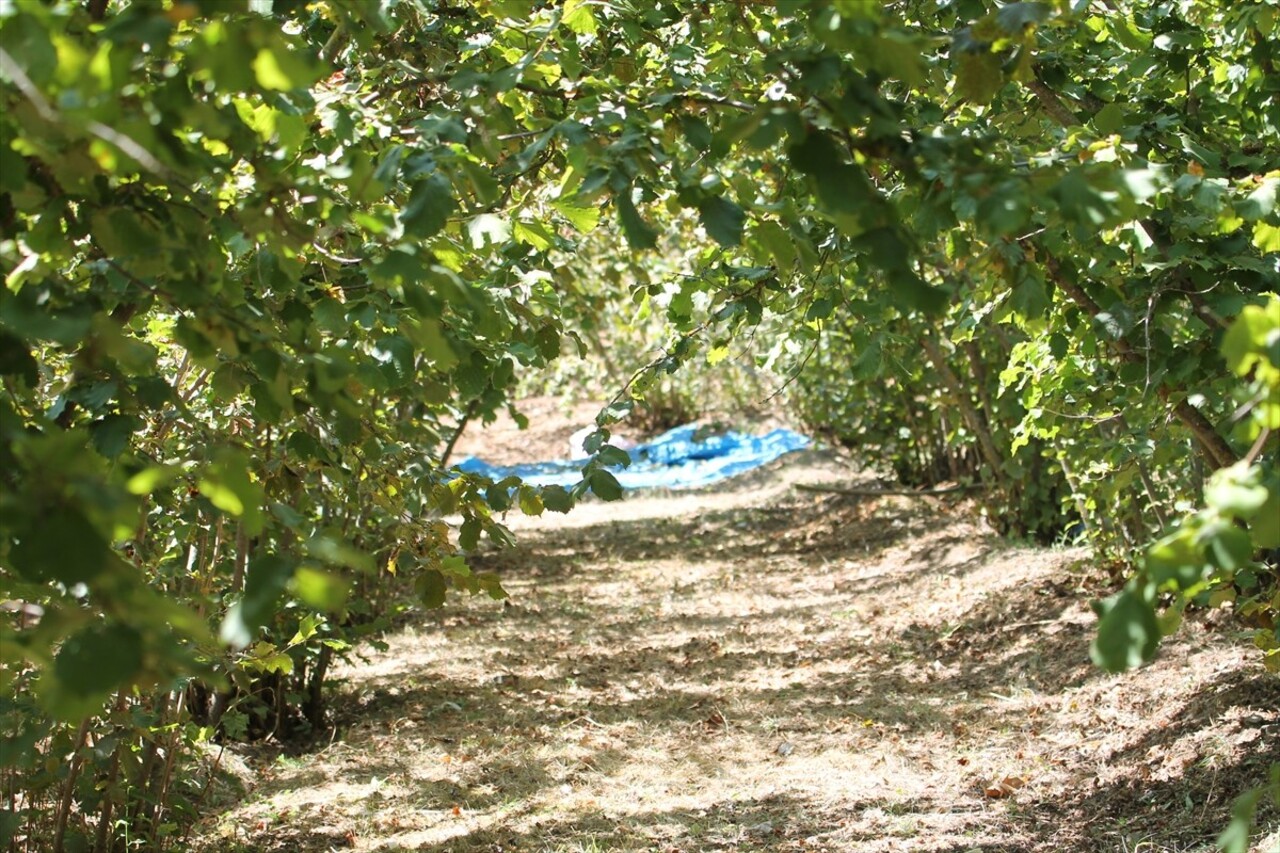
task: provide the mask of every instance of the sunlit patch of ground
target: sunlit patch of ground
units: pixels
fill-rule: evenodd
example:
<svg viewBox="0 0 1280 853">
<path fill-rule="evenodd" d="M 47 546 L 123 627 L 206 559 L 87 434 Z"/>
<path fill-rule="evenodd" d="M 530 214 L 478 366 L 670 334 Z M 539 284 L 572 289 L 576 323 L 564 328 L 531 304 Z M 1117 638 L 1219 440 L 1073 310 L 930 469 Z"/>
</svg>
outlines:
<svg viewBox="0 0 1280 853">
<path fill-rule="evenodd" d="M 1004 544 L 974 522 L 970 507 L 921 498 L 862 498 L 795 491 L 795 482 L 852 482 L 853 476 L 822 454 L 802 454 L 717 491 L 585 505 L 568 516 L 511 520 L 522 542 L 514 552 L 480 554 L 477 566 L 500 571 L 512 601 L 454 603 L 388 638 L 389 647 L 343 667 L 337 737 L 327 747 L 264 765 L 249 798 L 205 822 L 201 850 L 286 851 L 705 851 L 1204 851 L 1224 824 L 1231 800 L 1280 759 L 1280 684 L 1224 629 L 1195 618 L 1167 645 L 1157 665 L 1123 677 L 1103 676 L 1086 659 L 1093 619 L 1086 602 L 1107 590 L 1080 552 Z M 1280 850 L 1275 812 L 1267 812 L 1258 851 Z"/>
</svg>

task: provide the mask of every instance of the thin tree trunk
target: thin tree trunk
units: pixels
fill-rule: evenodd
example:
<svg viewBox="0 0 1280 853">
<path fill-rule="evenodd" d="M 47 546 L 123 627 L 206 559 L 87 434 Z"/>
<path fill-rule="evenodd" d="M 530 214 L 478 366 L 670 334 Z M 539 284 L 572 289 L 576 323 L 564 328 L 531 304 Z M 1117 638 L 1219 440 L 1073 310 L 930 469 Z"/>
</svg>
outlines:
<svg viewBox="0 0 1280 853">
<path fill-rule="evenodd" d="M 919 342 L 943 380 L 969 426 L 973 430 L 983 456 L 994 477 L 1000 479 L 1003 475 L 1003 458 L 980 414 L 936 343 L 930 337 L 922 337 Z"/>
<path fill-rule="evenodd" d="M 114 788 L 119 777 L 120 765 L 120 751 L 126 747 L 123 738 L 113 751 L 111 763 L 103 790 L 104 794 L 96 834 L 94 848 L 95 853 L 109 853 L 112 839 L 112 815 L 114 804 Z M 128 702 L 128 693 L 122 689 L 118 694 L 115 710 L 117 714 L 123 712 Z"/>
<path fill-rule="evenodd" d="M 306 711 L 306 716 L 314 728 L 318 729 L 323 725 L 324 709 L 323 685 L 332 657 L 332 649 L 325 644 L 321 649 L 315 666 L 310 673 L 310 679 L 308 683 L 308 701 Z"/>
<path fill-rule="evenodd" d="M 231 594 L 238 594 L 243 588 L 246 567 L 248 559 L 249 543 L 246 529 L 243 522 L 238 522 L 235 537 L 235 544 L 236 552 L 234 558 L 234 566 L 231 587 Z"/>
<path fill-rule="evenodd" d="M 181 726 L 184 709 L 185 693 L 179 693 L 176 700 L 174 718 L 175 726 L 170 738 L 162 774 L 157 787 L 157 793 L 150 817 L 149 840 L 154 850 L 160 820 L 168 807 L 169 788 L 178 751 L 178 743 L 181 736 Z"/>
<path fill-rule="evenodd" d="M 65 832 L 68 824 L 75 785 L 83 762 L 80 754 L 87 738 L 91 721 L 91 717 L 86 717 L 81 723 L 76 736 L 74 750 L 67 777 L 64 783 L 58 811 L 55 834 L 52 849 L 53 853 L 63 853 L 64 847 Z"/>
</svg>

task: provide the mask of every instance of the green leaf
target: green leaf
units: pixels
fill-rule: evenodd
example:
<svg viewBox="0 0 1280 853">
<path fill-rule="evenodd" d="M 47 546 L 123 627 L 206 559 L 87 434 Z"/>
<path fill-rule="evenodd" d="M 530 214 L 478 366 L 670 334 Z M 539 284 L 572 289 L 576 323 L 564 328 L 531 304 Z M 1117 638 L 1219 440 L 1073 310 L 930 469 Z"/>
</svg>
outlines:
<svg viewBox="0 0 1280 853">
<path fill-rule="evenodd" d="M 874 229 L 863 234 L 851 241 L 851 245 L 866 257 L 871 265 L 883 270 L 908 270 L 912 254 L 911 247 L 900 230 L 895 228 L 886 227 Z"/>
<path fill-rule="evenodd" d="M 635 407 L 635 401 L 631 399 L 624 399 L 612 403 L 607 406 L 597 415 L 596 424 L 601 427 L 618 422 L 631 415 Z"/>
<path fill-rule="evenodd" d="M 256 644 L 248 657 L 242 660 L 241 664 L 245 669 L 264 673 L 268 672 L 289 673 L 293 671 L 293 659 L 272 643 L 263 641 Z"/>
<path fill-rule="evenodd" d="M 1113 220 L 1117 215 L 1117 193 L 1105 193 L 1092 186 L 1086 176 L 1076 171 L 1070 171 L 1064 175 L 1049 193 L 1058 201 L 1061 211 L 1068 219 L 1089 227 L 1101 226 Z"/>
<path fill-rule="evenodd" d="M 1195 540 L 1196 529 L 1184 526 L 1153 544 L 1147 551 L 1145 565 L 1154 583 L 1161 586 L 1170 581 L 1174 582 L 1179 589 L 1188 589 L 1203 580 L 1207 561 L 1203 550 Z"/>
<path fill-rule="evenodd" d="M 545 251 L 555 246 L 555 235 L 547 226 L 540 222 L 532 220 L 515 220 L 513 227 L 512 236 L 520 242 L 530 246 L 539 251 Z"/>
<path fill-rule="evenodd" d="M 507 593 L 501 585 L 499 577 L 494 572 L 484 572 L 476 575 L 475 580 L 477 588 L 494 600 L 503 600 L 509 597 Z"/>
<path fill-rule="evenodd" d="M 258 630 L 274 616 L 276 606 L 294 573 L 295 563 L 279 555 L 263 554 L 252 559 L 246 571 L 245 588 L 241 599 L 230 607 L 222 623 L 220 635 L 223 642 L 235 648 L 243 648 L 251 643 Z"/>
<path fill-rule="evenodd" d="M 518 491 L 518 501 L 521 512 L 527 515 L 534 516 L 541 516 L 544 510 L 544 503 L 538 492 L 533 486 L 521 485 Z"/>
<path fill-rule="evenodd" d="M 620 499 L 623 494 L 623 489 L 614 475 L 608 471 L 601 468 L 594 468 L 588 476 L 588 483 L 592 492 L 605 501 L 614 501 Z"/>
<path fill-rule="evenodd" d="M 955 91 L 958 96 L 973 103 L 981 105 L 989 104 L 999 90 L 1003 87 L 1005 80 L 1000 61 L 994 54 L 983 52 L 962 52 L 957 55 L 957 72 L 955 80 Z"/>
<path fill-rule="evenodd" d="M 1251 564 L 1253 551 L 1253 542 L 1248 532 L 1230 523 L 1224 522 L 1206 527 L 1198 538 L 1212 564 L 1226 572 L 1235 572 Z"/>
<path fill-rule="evenodd" d="M 345 607 L 350 585 L 343 579 L 332 573 L 314 567 L 303 565 L 295 571 L 292 581 L 294 591 L 304 603 L 319 610 L 334 612 L 340 611 Z"/>
<path fill-rule="evenodd" d="M 0 845 L 11 846 L 16 835 L 24 824 L 24 818 L 21 814 L 6 809 L 0 812 Z M 88 838 L 84 838 L 80 849 L 89 850 Z M 67 849 L 72 849 L 69 843 Z"/>
<path fill-rule="evenodd" d="M 631 456 L 627 451 L 612 445 L 606 444 L 599 449 L 596 455 L 597 460 L 603 465 L 612 466 L 627 467 L 631 462 Z"/>
<path fill-rule="evenodd" d="M 436 319 L 418 316 L 405 321 L 403 328 L 426 358 L 436 370 L 444 372 L 452 369 L 458 362 L 458 357 L 445 334 L 443 324 Z"/>
<path fill-rule="evenodd" d="M 1037 25 L 1047 20 L 1051 13 L 1051 8 L 1049 4 L 1044 2 L 1012 2 L 1004 5 L 995 13 L 996 21 L 1007 33 L 1014 35 L 1019 34 L 1025 27 Z"/>
<path fill-rule="evenodd" d="M 111 459 L 118 457 L 128 446 L 133 434 L 143 426 L 137 418 L 130 415 L 112 414 L 104 417 L 90 424 L 90 432 L 95 449 L 105 457 Z"/>
<path fill-rule="evenodd" d="M 32 15 L 24 13 L 6 17 L 0 27 L 0 44 L 32 81 L 38 86 L 43 86 L 50 81 L 58 67 L 58 54 L 50 38 L 49 28 L 39 19 Z M 14 83 L 7 73 L 2 73 L 0 77 L 8 84 Z M 12 12 L 20 8 L 16 3 L 9 7 Z"/>
<path fill-rule="evenodd" d="M 698 206 L 702 223 L 709 236 L 722 246 L 730 248 L 741 244 L 746 216 L 742 208 L 721 196 L 703 200 Z"/>
<path fill-rule="evenodd" d="M 308 555 L 316 560 L 331 564 L 346 567 L 364 573 L 372 573 L 376 567 L 374 559 L 371 555 L 345 541 L 338 535 L 322 533 L 307 541 L 306 548 Z"/>
<path fill-rule="evenodd" d="M 1228 367 L 1239 376 L 1249 375 L 1260 362 L 1271 361 L 1271 348 L 1280 338 L 1280 297 L 1270 296 L 1266 304 L 1245 306 L 1224 335 L 1221 348 Z M 1274 370 L 1280 370 L 1280 364 L 1271 363 Z"/>
<path fill-rule="evenodd" d="M 30 581 L 56 580 L 68 585 L 91 582 L 117 560 L 106 541 L 84 515 L 74 508 L 65 507 L 43 511 L 30 527 L 20 532 L 18 541 L 11 549 L 9 559 L 14 569 Z"/>
<path fill-rule="evenodd" d="M 793 238 L 784 230 L 780 224 L 772 220 L 766 220 L 756 224 L 753 230 L 753 234 L 769 254 L 774 264 L 780 271 L 789 272 L 795 267 L 798 257 Z"/>
<path fill-rule="evenodd" d="M 1237 214 L 1246 221 L 1256 221 L 1268 216 L 1276 209 L 1277 192 L 1280 187 L 1280 178 L 1269 178 L 1262 181 L 1258 188 L 1251 193 L 1246 199 L 1238 203 L 1235 209 Z"/>
<path fill-rule="evenodd" d="M 1109 30 L 1124 47 L 1134 51 L 1146 50 L 1152 42 L 1152 36 L 1138 29 L 1131 15 L 1123 16 L 1116 14 L 1108 14 L 1106 18 Z"/>
<path fill-rule="evenodd" d="M 420 574 L 415 582 L 415 588 L 419 599 L 426 607 L 434 609 L 444 606 L 447 596 L 447 583 L 441 572 L 435 569 L 427 569 Z"/>
<path fill-rule="evenodd" d="M 180 475 L 181 469 L 176 467 L 159 465 L 160 466 L 148 466 L 132 476 L 126 484 L 126 488 L 132 495 L 146 495 L 171 482 Z"/>
<path fill-rule="evenodd" d="M 629 190 L 615 194 L 614 201 L 619 214 L 620 222 L 627 240 L 632 249 L 641 250 L 654 248 L 657 244 L 657 232 L 644 222 L 631 199 Z"/>
<path fill-rule="evenodd" d="M 1256 547 L 1265 549 L 1280 548 L 1280 475 L 1269 479 L 1267 483 L 1268 495 L 1267 500 L 1250 523 L 1250 532 Z"/>
<path fill-rule="evenodd" d="M 30 388 L 35 388 L 39 381 L 39 365 L 24 342 L 16 336 L 0 328 L 0 375 L 16 376 Z"/>
<path fill-rule="evenodd" d="M 52 671 L 42 677 L 42 699 L 51 712 L 65 720 L 75 720 L 99 711 L 113 692 L 128 685 L 140 674 L 143 664 L 143 638 L 135 629 L 121 624 L 94 624 L 72 635 L 64 642 L 54 661 Z"/>
<path fill-rule="evenodd" d="M 1154 607 L 1149 596 L 1136 589 L 1127 589 L 1099 604 L 1101 616 L 1097 634 L 1089 652 L 1095 664 L 1109 672 L 1121 672 L 1138 666 L 1154 657 L 1161 635 Z"/>
<path fill-rule="evenodd" d="M 797 170 L 812 178 L 819 198 L 825 207 L 839 213 L 857 214 L 873 201 L 875 193 L 862 170 L 845 162 L 838 148 L 827 133 L 813 131 L 806 135 L 803 141 L 789 149 L 788 157 Z"/>
<path fill-rule="evenodd" d="M 1265 791 L 1265 787 L 1259 786 L 1246 791 L 1235 799 L 1232 806 L 1230 823 L 1217 840 L 1217 844 L 1223 853 L 1248 853 L 1257 808 Z"/>
<path fill-rule="evenodd" d="M 1093 116 L 1092 122 L 1097 130 L 1103 134 L 1113 134 L 1120 130 L 1124 125 L 1127 117 L 1124 109 L 1120 104 L 1112 103 L 1105 106 Z"/>
<path fill-rule="evenodd" d="M 319 79 L 319 67 L 297 53 L 282 46 L 261 49 L 251 63 L 257 81 L 264 89 L 280 91 L 308 88 Z"/>
<path fill-rule="evenodd" d="M 553 209 L 560 213 L 579 233 L 588 233 L 596 228 L 600 219 L 600 207 L 576 206 L 564 201 L 552 203 Z"/>
<path fill-rule="evenodd" d="M 413 380 L 416 370 L 413 345 L 404 337 L 397 335 L 383 337 L 377 341 L 373 351 L 374 356 L 384 363 L 390 381 L 390 387 L 400 387 Z"/>
<path fill-rule="evenodd" d="M 1267 501 L 1269 496 L 1268 490 L 1261 482 L 1261 469 L 1243 461 L 1215 472 L 1210 478 L 1205 490 L 1205 502 L 1210 506 L 1233 517 L 1244 519 L 1252 518 Z"/>
<path fill-rule="evenodd" d="M 835 304 L 833 299 L 829 297 L 822 297 L 813 301 L 808 307 L 805 314 L 805 321 L 820 321 L 828 319 L 832 314 Z"/>
<path fill-rule="evenodd" d="M 574 505 L 574 500 L 570 492 L 562 486 L 553 485 L 541 487 L 541 496 L 542 502 L 546 509 L 559 513 L 568 513 Z"/>
<path fill-rule="evenodd" d="M 679 122 L 689 144 L 699 151 L 706 152 L 711 148 L 713 141 L 713 135 L 707 123 L 699 117 L 687 115 L 680 115 Z"/>
<path fill-rule="evenodd" d="M 219 453 L 205 471 L 197 486 L 215 507 L 243 520 L 247 533 L 252 536 L 261 532 L 264 524 L 263 504 L 265 500 L 265 494 L 260 484 L 253 481 L 250 475 L 250 463 L 243 452 L 230 450 Z"/>
<path fill-rule="evenodd" d="M 430 238 L 442 230 L 457 207 L 449 181 L 443 175 L 435 174 L 415 184 L 407 203 L 400 213 L 400 220 L 404 228 L 406 235 L 422 239 Z"/>
</svg>

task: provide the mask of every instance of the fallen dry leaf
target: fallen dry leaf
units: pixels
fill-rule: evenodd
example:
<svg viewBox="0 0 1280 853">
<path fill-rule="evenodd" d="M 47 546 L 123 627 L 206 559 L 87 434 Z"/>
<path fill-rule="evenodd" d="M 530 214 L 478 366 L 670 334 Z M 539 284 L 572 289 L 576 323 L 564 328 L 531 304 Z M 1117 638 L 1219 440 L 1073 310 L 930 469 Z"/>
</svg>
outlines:
<svg viewBox="0 0 1280 853">
<path fill-rule="evenodd" d="M 988 798 L 997 799 L 1009 796 L 1022 787 L 1026 786 L 1026 780 L 1020 777 L 1014 776 L 1007 776 L 999 780 L 991 783 L 984 788 L 984 793 Z"/>
</svg>

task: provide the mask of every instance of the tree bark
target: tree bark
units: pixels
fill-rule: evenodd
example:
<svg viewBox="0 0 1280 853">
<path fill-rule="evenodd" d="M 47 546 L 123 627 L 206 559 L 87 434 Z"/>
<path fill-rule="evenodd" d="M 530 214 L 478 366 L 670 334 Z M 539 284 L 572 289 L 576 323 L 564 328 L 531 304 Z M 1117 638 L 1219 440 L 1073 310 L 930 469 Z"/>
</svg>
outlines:
<svg viewBox="0 0 1280 853">
<path fill-rule="evenodd" d="M 1026 84 L 1028 89 L 1034 94 L 1041 106 L 1054 120 L 1065 128 L 1070 128 L 1081 124 L 1079 117 L 1063 103 L 1060 97 L 1039 79 L 1033 79 Z"/>
</svg>

